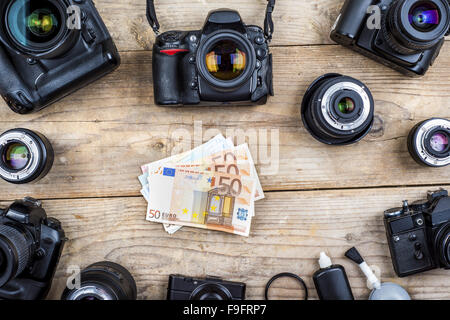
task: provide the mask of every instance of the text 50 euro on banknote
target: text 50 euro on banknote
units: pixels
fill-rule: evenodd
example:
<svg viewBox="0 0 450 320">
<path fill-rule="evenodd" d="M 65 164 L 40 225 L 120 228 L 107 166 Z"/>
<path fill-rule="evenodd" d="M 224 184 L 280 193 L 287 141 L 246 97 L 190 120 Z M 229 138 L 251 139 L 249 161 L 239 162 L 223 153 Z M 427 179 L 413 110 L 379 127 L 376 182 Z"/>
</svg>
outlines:
<svg viewBox="0 0 450 320">
<path fill-rule="evenodd" d="M 249 235 L 250 230 L 255 190 L 255 180 L 248 178 L 216 172 L 203 172 L 179 169 L 168 166 L 159 171 L 148 176 L 149 188 L 149 201 L 147 213 L 147 221 L 188 226 L 227 232 L 245 236 Z"/>
</svg>

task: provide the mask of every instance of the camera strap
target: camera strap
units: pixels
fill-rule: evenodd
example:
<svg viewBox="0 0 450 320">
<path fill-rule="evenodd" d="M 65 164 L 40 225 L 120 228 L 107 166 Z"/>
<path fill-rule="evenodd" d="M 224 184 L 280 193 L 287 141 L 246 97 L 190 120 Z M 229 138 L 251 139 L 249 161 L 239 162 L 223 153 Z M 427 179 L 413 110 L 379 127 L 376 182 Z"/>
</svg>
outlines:
<svg viewBox="0 0 450 320">
<path fill-rule="evenodd" d="M 272 39 L 272 35 L 274 31 L 274 24 L 272 16 L 273 11 L 275 6 L 276 0 L 266 0 L 268 1 L 265 18 L 264 25 L 265 38 L 269 41 Z M 147 0 L 147 11 L 146 13 L 148 21 L 155 34 L 159 34 L 160 25 L 157 18 L 154 2 L 154 0 Z"/>
</svg>

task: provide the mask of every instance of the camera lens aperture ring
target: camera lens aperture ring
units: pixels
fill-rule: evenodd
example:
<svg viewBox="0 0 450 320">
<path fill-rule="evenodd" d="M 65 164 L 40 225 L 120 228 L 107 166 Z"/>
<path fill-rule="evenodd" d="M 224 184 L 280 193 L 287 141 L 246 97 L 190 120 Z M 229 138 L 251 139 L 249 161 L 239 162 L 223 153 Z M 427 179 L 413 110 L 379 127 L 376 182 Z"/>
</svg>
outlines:
<svg viewBox="0 0 450 320">
<path fill-rule="evenodd" d="M 444 119 L 434 118 L 432 119 L 426 120 L 416 125 L 411 131 L 408 137 L 408 149 L 411 155 L 416 162 L 433 167 L 442 167 L 450 164 L 450 151 L 448 143 L 448 140 L 450 136 L 450 120 Z M 431 139 L 437 134 L 441 133 L 443 135 L 442 139 L 447 140 L 439 142 L 444 146 L 439 148 L 443 149 L 438 156 L 438 152 L 440 149 L 435 146 L 431 143 Z M 431 150 L 433 145 L 437 150 L 437 151 Z"/>
<path fill-rule="evenodd" d="M 21 274 L 29 262 L 30 256 L 30 250 L 25 237 L 20 231 L 10 226 L 4 225 L 0 225 L 0 250 L 3 253 L 5 261 L 3 262 L 2 273 L 0 273 L 0 287 L 2 286 L 10 280 Z"/>
<path fill-rule="evenodd" d="M 51 145 L 45 137 L 39 134 L 26 129 L 14 129 L 6 132 L 0 136 L 0 177 L 9 182 L 19 184 L 30 182 L 43 177 L 50 169 L 53 163 L 54 154 Z M 12 161 L 21 161 L 27 157 L 26 165 L 24 160 L 23 165 L 15 165 L 11 166 Z M 15 146 L 15 150 L 10 149 Z"/>
</svg>

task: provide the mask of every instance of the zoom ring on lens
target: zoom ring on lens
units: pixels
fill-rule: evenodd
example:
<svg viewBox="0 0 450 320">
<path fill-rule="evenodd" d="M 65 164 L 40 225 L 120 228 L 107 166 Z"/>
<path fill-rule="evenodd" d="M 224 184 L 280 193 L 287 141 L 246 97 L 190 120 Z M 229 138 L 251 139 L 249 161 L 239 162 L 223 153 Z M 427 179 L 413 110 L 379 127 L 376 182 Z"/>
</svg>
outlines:
<svg viewBox="0 0 450 320">
<path fill-rule="evenodd" d="M 10 250 L 10 254 L 5 252 L 6 255 L 13 259 L 13 261 L 6 261 L 3 263 L 12 263 L 14 266 L 12 270 L 8 280 L 16 277 L 22 273 L 27 265 L 29 260 L 30 255 L 30 251 L 25 236 L 21 232 L 14 228 L 6 225 L 0 225 L 0 241 L 4 242 Z"/>
</svg>

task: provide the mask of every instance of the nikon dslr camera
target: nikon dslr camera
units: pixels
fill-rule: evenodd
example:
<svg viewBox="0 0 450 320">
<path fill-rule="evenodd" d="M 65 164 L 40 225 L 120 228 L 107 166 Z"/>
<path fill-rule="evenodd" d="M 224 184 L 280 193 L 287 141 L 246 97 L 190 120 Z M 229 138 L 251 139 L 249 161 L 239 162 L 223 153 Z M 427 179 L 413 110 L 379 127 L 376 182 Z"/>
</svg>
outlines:
<svg viewBox="0 0 450 320">
<path fill-rule="evenodd" d="M 273 95 L 272 74 L 272 57 L 269 51 L 269 43 L 273 26 L 271 14 L 275 0 L 270 0 L 266 17 L 266 33 L 261 27 L 245 25 L 237 11 L 225 9 L 210 12 L 203 29 L 195 31 L 168 31 L 158 36 L 155 42 L 153 50 L 153 75 L 155 103 L 159 105 L 196 105 L 206 101 L 208 105 L 227 103 L 251 105 L 256 104 L 265 104 L 269 95 Z M 150 25 L 155 26 L 156 17 L 154 13 L 153 2 L 149 0 L 151 9 L 149 15 Z"/>
<path fill-rule="evenodd" d="M 225 281 L 216 277 L 209 277 L 205 279 L 198 279 L 176 275 L 170 275 L 169 280 L 168 295 L 167 300 L 245 300 L 245 295 L 246 285 L 242 283 Z"/>
<path fill-rule="evenodd" d="M 416 202 L 410 205 L 405 200 L 402 208 L 394 208 L 386 211 L 384 219 L 389 247 L 394 268 L 398 276 L 402 277 L 437 268 L 441 268 L 450 269 L 450 199 L 446 190 L 435 191 L 428 193 L 428 200 Z"/>
<path fill-rule="evenodd" d="M 0 299 L 23 300 L 35 300 L 45 298 L 50 288 L 65 241 L 65 235 L 59 221 L 53 218 L 47 218 L 46 213 L 42 207 L 40 201 L 30 198 L 16 201 L 6 209 L 0 211 Z"/>
<path fill-rule="evenodd" d="M 335 41 L 394 69 L 406 75 L 413 76 L 423 76 L 437 57 L 444 43 L 444 37 L 449 30 L 450 22 L 450 15 L 449 0 L 346 0 L 331 33 L 331 38 Z"/>
<path fill-rule="evenodd" d="M 22 114 L 34 112 L 41 109 L 114 70 L 120 63 L 120 57 L 108 31 L 91 0 L 13 0 L 0 2 L 0 17 L 2 21 L 0 28 L 0 94 L 13 111 Z"/>
</svg>

